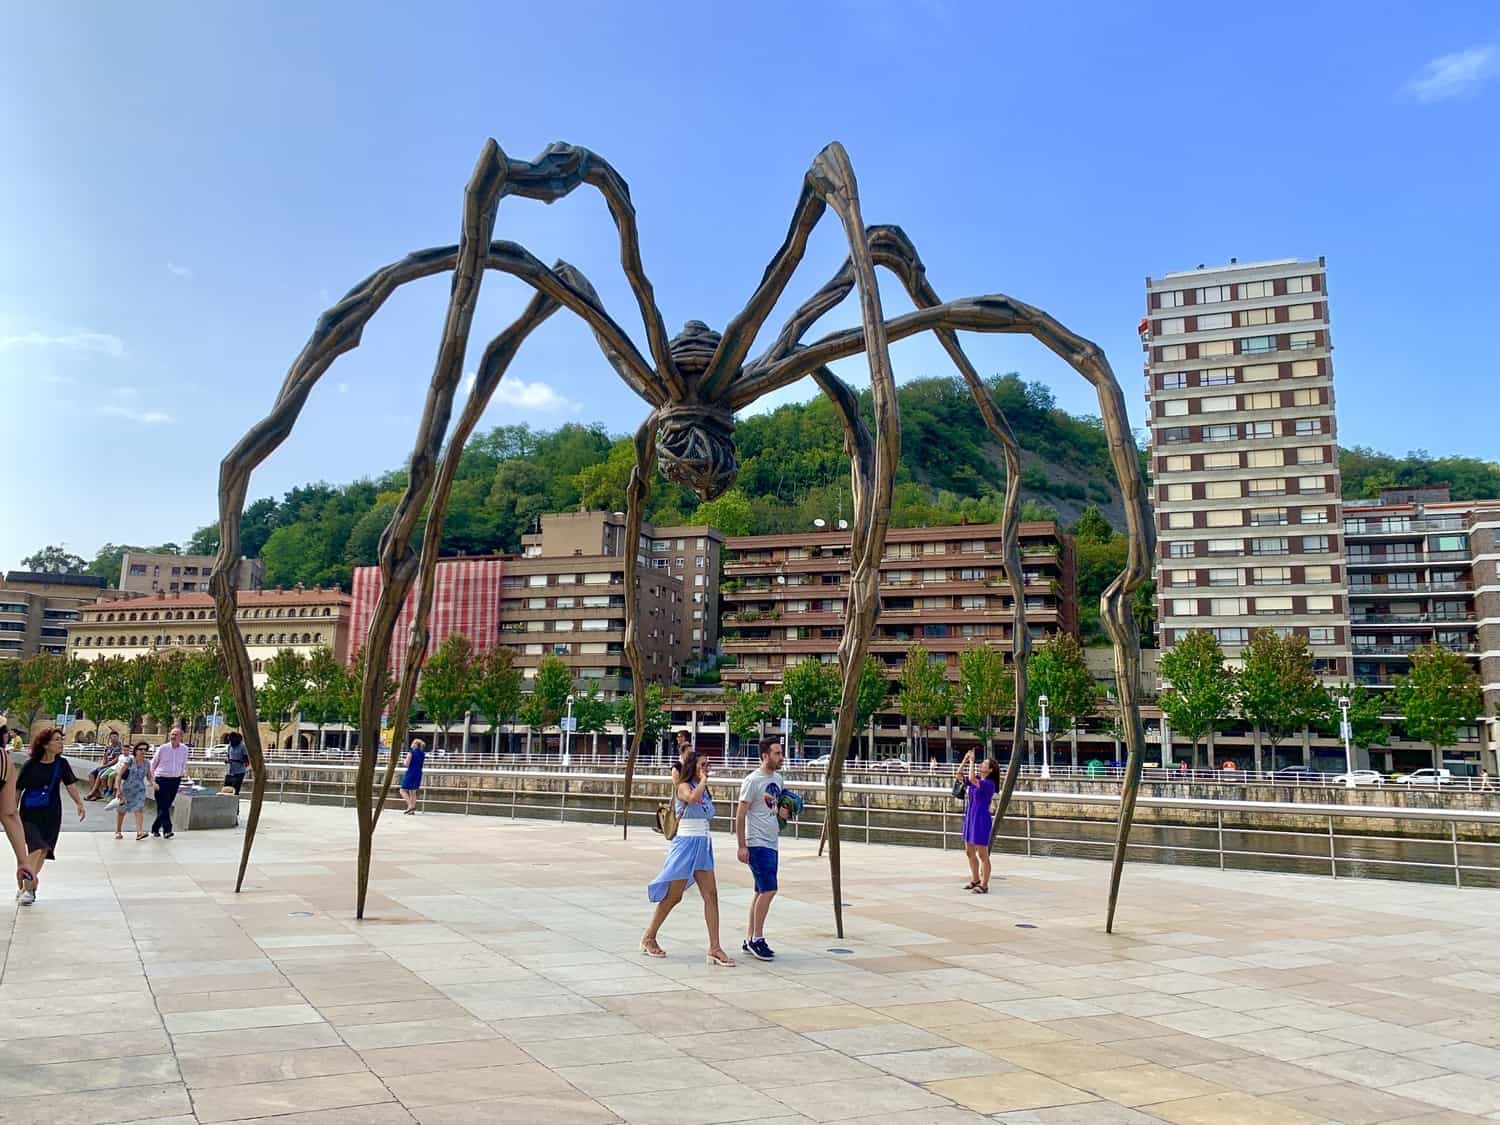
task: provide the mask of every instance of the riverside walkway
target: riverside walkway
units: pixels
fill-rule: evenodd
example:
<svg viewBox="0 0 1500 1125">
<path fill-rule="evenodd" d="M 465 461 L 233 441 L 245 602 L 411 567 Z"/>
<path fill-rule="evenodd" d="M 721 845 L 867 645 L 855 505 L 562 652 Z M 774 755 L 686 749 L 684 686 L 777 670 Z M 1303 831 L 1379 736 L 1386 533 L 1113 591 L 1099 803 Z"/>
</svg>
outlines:
<svg viewBox="0 0 1500 1125">
<path fill-rule="evenodd" d="M 66 830 L 35 907 L 0 906 L 0 1121 L 78 1125 L 259 1121 L 271 1125 L 376 1125 L 487 1122 L 671 1123 L 855 1121 L 911 1125 L 1116 1123 L 1426 1125 L 1500 1119 L 1500 978 L 1493 955 L 1500 891 L 1138 864 L 1127 869 L 1116 935 L 1102 933 L 1106 865 L 1077 859 L 1000 857 L 989 897 L 965 895 L 962 857 L 926 849 L 845 844 L 846 939 L 833 938 L 826 869 L 811 841 L 783 841 L 782 888 L 767 929 L 779 958 L 723 971 L 703 965 L 701 909 L 692 893 L 661 933 L 670 959 L 650 962 L 634 951 L 648 912 L 643 887 L 661 862 L 661 838 L 639 830 L 625 843 L 607 826 L 430 814 L 381 820 L 368 920 L 352 920 L 354 821 L 348 809 L 268 804 L 245 894 L 231 894 L 239 831 L 185 832 L 169 843 Z M 726 947 L 736 950 L 750 883 L 724 834 L 717 839 Z"/>
</svg>

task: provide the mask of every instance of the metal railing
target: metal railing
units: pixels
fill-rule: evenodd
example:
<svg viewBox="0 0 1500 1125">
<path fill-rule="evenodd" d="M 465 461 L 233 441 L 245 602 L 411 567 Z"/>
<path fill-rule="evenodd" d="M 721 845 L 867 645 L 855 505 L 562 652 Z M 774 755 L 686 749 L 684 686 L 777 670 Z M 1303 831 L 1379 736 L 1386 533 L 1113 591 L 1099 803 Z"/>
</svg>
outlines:
<svg viewBox="0 0 1500 1125">
<path fill-rule="evenodd" d="M 1154 863 L 1452 884 L 1457 887 L 1500 885 L 1500 811 L 1285 802 L 1264 802 L 1141 795 L 1129 849 L 1130 859 Z M 418 799 L 418 810 L 620 826 L 622 801 L 613 772 L 525 770 L 481 774 L 468 771 L 429 771 Z M 1007 854 L 1105 859 L 1112 853 L 1119 794 L 1018 791 L 996 838 L 997 850 Z M 962 848 L 963 806 L 939 787 L 853 782 L 844 785 L 841 820 L 844 841 L 947 848 Z M 267 796 L 279 802 L 352 807 L 353 768 L 322 768 L 336 776 L 328 780 L 294 776 L 288 768 L 272 769 Z M 644 829 L 654 823 L 654 807 L 665 795 L 668 777 L 650 772 L 639 776 L 631 823 Z M 825 811 L 816 788 L 807 788 L 803 816 L 788 826 L 793 838 L 817 839 Z M 733 798 L 720 804 L 714 830 L 733 831 Z M 1374 821 L 1398 822 L 1402 832 L 1365 830 Z"/>
</svg>

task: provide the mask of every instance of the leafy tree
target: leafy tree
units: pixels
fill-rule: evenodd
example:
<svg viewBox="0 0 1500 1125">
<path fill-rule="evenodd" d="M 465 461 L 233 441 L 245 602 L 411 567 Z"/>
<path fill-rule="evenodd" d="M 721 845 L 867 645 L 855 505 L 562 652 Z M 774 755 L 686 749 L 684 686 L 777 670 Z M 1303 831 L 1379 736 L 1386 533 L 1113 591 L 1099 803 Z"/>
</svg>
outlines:
<svg viewBox="0 0 1500 1125">
<path fill-rule="evenodd" d="M 416 697 L 428 719 L 441 729 L 445 749 L 448 742 L 448 733 L 453 723 L 464 714 L 471 704 L 474 675 L 474 659 L 471 641 L 461 633 L 455 632 L 446 636 L 438 649 L 427 661 L 422 671 Z"/>
<path fill-rule="evenodd" d="M 625 509 L 629 479 L 635 463 L 634 441 L 623 438 L 613 443 L 605 460 L 582 468 L 576 475 L 575 482 L 581 503 L 588 508 L 609 511 L 621 511 Z"/>
<path fill-rule="evenodd" d="M 1199 747 L 1205 738 L 1228 724 L 1237 703 L 1237 684 L 1235 675 L 1225 667 L 1221 646 L 1213 634 L 1195 629 L 1162 654 L 1159 664 L 1159 677 L 1170 685 L 1159 697 L 1159 705 L 1167 717 L 1174 732 L 1189 740 L 1192 746 L 1194 769 L 1200 766 Z"/>
<path fill-rule="evenodd" d="M 211 646 L 187 652 L 181 668 L 179 704 L 184 720 L 191 725 L 196 725 L 199 718 L 209 712 L 215 695 L 222 697 L 227 694 L 227 683 L 222 675 L 220 659 L 216 647 Z"/>
<path fill-rule="evenodd" d="M 323 745 L 323 732 L 327 724 L 338 721 L 346 691 L 348 671 L 337 659 L 330 647 L 322 646 L 307 654 L 305 666 L 305 690 L 300 700 L 300 709 L 304 719 L 315 724 L 317 731 L 317 744 L 320 749 Z"/>
<path fill-rule="evenodd" d="M 615 706 L 609 701 L 605 700 L 597 687 L 590 686 L 586 691 L 575 693 L 573 716 L 576 722 L 576 734 L 595 734 L 593 745 L 595 754 L 597 754 L 598 741 L 597 736 L 615 716 Z"/>
<path fill-rule="evenodd" d="M 925 752 L 927 729 L 940 718 L 950 712 L 950 691 L 942 665 L 934 662 L 924 646 L 919 644 L 909 647 L 901 673 L 897 705 L 915 730 L 916 742 L 914 753 L 919 756 Z"/>
<path fill-rule="evenodd" d="M 1298 731 L 1316 726 L 1327 717 L 1328 695 L 1315 673 L 1305 637 L 1296 635 L 1282 636 L 1270 628 L 1255 631 L 1243 652 L 1243 666 L 1238 676 L 1240 711 L 1271 743 L 1274 762 L 1282 740 Z"/>
<path fill-rule="evenodd" d="M 872 655 L 867 654 L 857 683 L 854 730 L 856 734 L 864 729 L 887 697 L 889 686 L 882 662 Z"/>
<path fill-rule="evenodd" d="M 169 726 L 177 722 L 182 713 L 183 680 L 188 655 L 182 648 L 171 648 L 152 654 L 146 686 L 146 714 L 162 726 Z"/>
<path fill-rule="evenodd" d="M 1335 688 L 1326 689 L 1326 704 L 1315 725 L 1324 734 L 1336 736 L 1341 715 L 1338 702 L 1342 697 L 1349 700 L 1350 744 L 1362 750 L 1384 745 L 1388 739 L 1388 729 L 1383 717 L 1387 708 L 1382 696 L 1365 688 L 1361 683 L 1350 684 L 1346 682 Z"/>
<path fill-rule="evenodd" d="M 1071 633 L 1057 632 L 1041 644 L 1032 655 L 1028 667 L 1028 717 L 1031 729 L 1039 730 L 1040 699 L 1044 694 L 1048 700 L 1048 712 L 1053 734 L 1072 732 L 1083 718 L 1093 713 L 1098 703 L 1099 689 L 1087 667 L 1082 649 Z"/>
<path fill-rule="evenodd" d="M 22 697 L 21 674 L 23 662 L 15 660 L 0 661 L 0 714 L 9 714 L 18 708 Z"/>
<path fill-rule="evenodd" d="M 757 691 L 745 692 L 736 692 L 726 711 L 726 724 L 729 731 L 742 745 L 756 738 L 760 730 L 760 724 L 774 718 L 774 710 L 768 697 Z"/>
<path fill-rule="evenodd" d="M 63 547 L 49 545 L 22 559 L 21 564 L 23 569 L 31 572 L 58 575 L 83 575 L 86 571 L 86 562 L 80 556 L 70 553 Z"/>
<path fill-rule="evenodd" d="M 1013 713 L 1015 702 L 1015 685 L 1013 672 L 1000 651 L 985 645 L 976 645 L 961 652 L 959 656 L 960 677 L 957 700 L 965 728 L 982 733 L 986 754 L 992 754 L 993 735 L 997 718 Z"/>
<path fill-rule="evenodd" d="M 499 725 L 515 718 L 521 707 L 521 675 L 515 667 L 513 650 L 503 645 L 498 645 L 475 659 L 471 693 L 475 707 L 490 725 L 494 734 L 494 750 L 498 753 Z"/>
<path fill-rule="evenodd" d="M 817 723 L 829 722 L 837 708 L 841 686 L 836 666 L 822 662 L 815 657 L 808 657 L 784 670 L 782 682 L 783 693 L 791 696 L 792 739 L 799 752 L 810 727 Z"/>
<path fill-rule="evenodd" d="M 284 648 L 277 651 L 265 665 L 265 680 L 257 690 L 257 708 L 260 720 L 272 728 L 274 741 L 279 745 L 282 732 L 290 722 L 292 715 L 300 710 L 302 701 L 307 692 L 308 672 L 305 658 L 293 650 Z"/>
<path fill-rule="evenodd" d="M 548 654 L 541 659 L 531 683 L 531 690 L 526 696 L 521 708 L 522 720 L 545 741 L 545 729 L 556 725 L 566 710 L 566 699 L 573 689 L 573 680 L 570 668 L 559 656 Z"/>
<path fill-rule="evenodd" d="M 91 662 L 80 693 L 84 711 L 94 719 L 97 726 L 108 720 L 123 721 L 131 731 L 145 712 L 147 679 L 149 674 L 149 660 L 108 657 Z"/>
<path fill-rule="evenodd" d="M 1408 735 L 1431 746 L 1436 766 L 1443 746 L 1452 745 L 1457 737 L 1459 727 L 1475 720 L 1482 712 L 1482 693 L 1478 676 L 1462 656 L 1438 645 L 1427 644 L 1411 653 L 1411 672 L 1397 680 L 1394 690 L 1394 700 Z"/>
<path fill-rule="evenodd" d="M 26 716 L 25 727 L 34 724 L 39 714 L 55 715 L 62 712 L 68 695 L 72 693 L 74 685 L 81 685 L 86 677 L 82 662 L 70 661 L 61 655 L 41 653 L 21 661 L 19 673 L 19 711 Z"/>
<path fill-rule="evenodd" d="M 754 526 L 754 512 L 749 498 L 739 488 L 731 488 L 714 500 L 700 504 L 689 519 L 689 523 L 696 525 L 708 525 L 718 529 L 726 536 L 739 536 L 751 534 Z"/>
<path fill-rule="evenodd" d="M 667 708 L 665 691 L 659 683 L 647 684 L 644 703 L 644 724 L 641 745 L 643 749 L 657 745 L 670 729 L 671 714 Z M 615 703 L 615 719 L 622 727 L 628 739 L 633 737 L 635 721 L 633 697 L 625 694 Z"/>
<path fill-rule="evenodd" d="M 351 727 L 357 732 L 362 716 L 364 683 L 367 665 L 367 649 L 362 649 L 348 669 L 339 686 L 340 690 L 337 720 Z M 382 713 L 387 712 L 396 695 L 398 685 L 387 669 L 381 689 Z"/>
<path fill-rule="evenodd" d="M 1097 506 L 1091 504 L 1081 515 L 1073 530 L 1073 534 L 1078 542 L 1097 543 L 1108 543 L 1119 537 Z"/>
</svg>

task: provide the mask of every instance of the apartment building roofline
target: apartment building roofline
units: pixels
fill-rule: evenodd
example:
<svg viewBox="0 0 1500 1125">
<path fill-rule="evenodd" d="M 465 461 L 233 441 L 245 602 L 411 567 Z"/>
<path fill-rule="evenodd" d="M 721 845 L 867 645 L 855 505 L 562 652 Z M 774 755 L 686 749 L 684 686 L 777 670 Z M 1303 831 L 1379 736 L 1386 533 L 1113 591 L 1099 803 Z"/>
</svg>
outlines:
<svg viewBox="0 0 1500 1125">
<path fill-rule="evenodd" d="M 5 581 L 31 585 L 56 586 L 89 587 L 109 591 L 106 579 L 92 575 L 63 574 L 14 570 L 6 572 Z"/>
<path fill-rule="evenodd" d="M 1279 270 L 1304 265 L 1310 267 L 1326 268 L 1325 258 L 1321 255 L 1315 259 L 1303 259 L 1295 257 L 1247 262 L 1242 263 L 1232 257 L 1227 264 L 1211 266 L 1201 264 L 1193 269 L 1169 272 L 1155 278 L 1147 275 L 1146 280 L 1148 288 L 1158 283 L 1179 282 L 1183 279 L 1200 277 L 1226 273 L 1235 273 L 1262 269 Z"/>
</svg>

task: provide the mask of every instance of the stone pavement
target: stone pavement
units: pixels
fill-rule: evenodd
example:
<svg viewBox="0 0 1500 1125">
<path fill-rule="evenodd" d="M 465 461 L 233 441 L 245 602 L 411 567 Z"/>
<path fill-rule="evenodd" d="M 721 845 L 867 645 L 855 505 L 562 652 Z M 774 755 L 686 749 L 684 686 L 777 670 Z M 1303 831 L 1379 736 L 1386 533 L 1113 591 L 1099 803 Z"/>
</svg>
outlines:
<svg viewBox="0 0 1500 1125">
<path fill-rule="evenodd" d="M 847 939 L 833 939 L 825 868 L 807 841 L 785 844 L 782 893 L 770 916 L 777 962 L 714 970 L 704 964 L 700 902 L 691 894 L 664 929 L 665 962 L 635 953 L 662 841 L 644 829 L 623 844 L 609 828 L 436 815 L 382 819 L 369 920 L 352 920 L 353 812 L 268 804 L 247 894 L 230 893 L 240 832 L 185 833 L 166 843 L 67 831 L 35 907 L 0 906 L 0 1121 L 76 1125 L 138 1121 L 315 1125 L 592 1122 L 672 1123 L 854 1121 L 902 1125 L 1148 1123 L 1442 1123 L 1500 1119 L 1500 974 L 1493 966 L 1500 891 L 1139 865 L 1127 870 L 1118 934 L 1102 933 L 1106 865 L 1083 860 L 1002 858 L 989 897 L 966 896 L 963 857 L 924 849 L 846 845 Z M 726 836 L 718 837 L 726 945 L 735 950 L 750 887 Z"/>
</svg>

